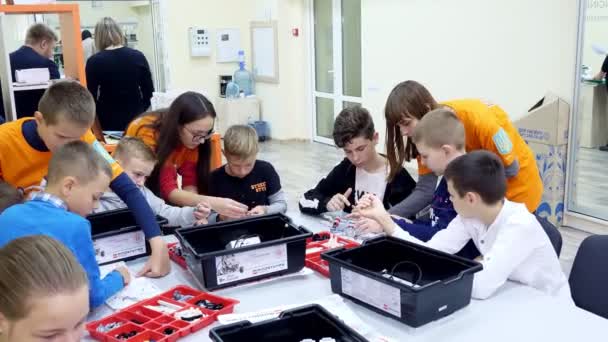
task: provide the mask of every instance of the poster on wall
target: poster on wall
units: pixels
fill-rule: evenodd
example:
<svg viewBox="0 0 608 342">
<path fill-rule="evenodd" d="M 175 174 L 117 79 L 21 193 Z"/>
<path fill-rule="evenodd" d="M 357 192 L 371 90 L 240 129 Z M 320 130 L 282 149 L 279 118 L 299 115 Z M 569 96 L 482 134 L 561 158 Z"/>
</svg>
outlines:
<svg viewBox="0 0 608 342">
<path fill-rule="evenodd" d="M 235 28 L 230 28 L 226 29 L 219 29 L 216 31 L 217 37 L 217 63 L 221 63 L 238 62 L 238 52 L 241 48 L 240 33 L 239 29 Z"/>
</svg>

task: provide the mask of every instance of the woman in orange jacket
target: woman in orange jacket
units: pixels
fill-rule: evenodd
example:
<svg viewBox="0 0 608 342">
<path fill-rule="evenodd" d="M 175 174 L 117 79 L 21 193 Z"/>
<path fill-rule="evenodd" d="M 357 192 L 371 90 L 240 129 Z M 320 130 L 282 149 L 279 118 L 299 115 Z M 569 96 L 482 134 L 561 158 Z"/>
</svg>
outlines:
<svg viewBox="0 0 608 342">
<path fill-rule="evenodd" d="M 416 188 L 409 197 L 391 209 L 391 213 L 406 217 L 414 215 L 430 203 L 436 183 L 437 177 L 421 163 L 416 147 L 408 137 L 412 134 L 418 121 L 431 110 L 443 107 L 451 109 L 462 122 L 465 128 L 465 147 L 467 151 L 483 149 L 496 153 L 502 160 L 507 178 L 507 198 L 512 201 L 524 203 L 530 212 L 534 212 L 540 203 L 543 191 L 543 186 L 533 152 L 520 135 L 503 109 L 496 105 L 489 105 L 478 99 L 466 99 L 447 101 L 438 103 L 424 86 L 412 80 L 399 83 L 391 92 L 386 102 L 385 115 L 387 128 L 386 147 L 390 168 L 389 179 L 402 166 L 403 162 L 416 158 L 418 162 L 419 180 Z"/>
</svg>

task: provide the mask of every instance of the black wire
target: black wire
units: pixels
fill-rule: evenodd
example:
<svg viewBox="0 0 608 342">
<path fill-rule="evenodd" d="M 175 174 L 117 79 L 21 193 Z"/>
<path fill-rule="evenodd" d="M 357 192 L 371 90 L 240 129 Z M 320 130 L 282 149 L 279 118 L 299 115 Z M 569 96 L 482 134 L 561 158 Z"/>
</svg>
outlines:
<svg viewBox="0 0 608 342">
<path fill-rule="evenodd" d="M 394 273 L 397 267 L 403 265 L 407 264 L 415 266 L 418 272 L 418 276 L 415 281 L 412 281 L 412 284 L 415 285 L 422 279 L 422 271 L 419 265 L 413 262 L 409 261 L 401 261 L 394 265 L 391 270 L 390 275 L 391 278 L 394 278 Z"/>
</svg>

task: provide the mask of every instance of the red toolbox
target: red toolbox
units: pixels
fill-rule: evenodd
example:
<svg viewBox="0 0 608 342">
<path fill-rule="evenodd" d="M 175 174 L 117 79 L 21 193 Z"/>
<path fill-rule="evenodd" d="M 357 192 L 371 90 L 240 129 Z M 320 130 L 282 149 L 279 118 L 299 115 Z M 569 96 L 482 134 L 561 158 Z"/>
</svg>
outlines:
<svg viewBox="0 0 608 342">
<path fill-rule="evenodd" d="M 92 338 L 103 342 L 138 341 L 174 342 L 213 323 L 219 315 L 232 313 L 235 305 L 240 301 L 218 296 L 185 286 L 178 286 L 159 295 L 128 307 L 100 320 L 87 323 L 86 328 Z M 167 312 L 160 312 L 166 308 Z M 199 311 L 202 317 L 198 317 Z M 186 312 L 192 314 L 187 316 Z"/>
<path fill-rule="evenodd" d="M 329 277 L 329 269 L 328 262 L 321 259 L 321 253 L 337 248 L 344 248 L 348 249 L 359 246 L 359 243 L 336 235 L 332 235 L 330 232 L 324 231 L 313 235 L 312 238 L 307 239 L 305 265 L 327 277 Z M 333 242 L 329 242 L 333 239 Z"/>
</svg>

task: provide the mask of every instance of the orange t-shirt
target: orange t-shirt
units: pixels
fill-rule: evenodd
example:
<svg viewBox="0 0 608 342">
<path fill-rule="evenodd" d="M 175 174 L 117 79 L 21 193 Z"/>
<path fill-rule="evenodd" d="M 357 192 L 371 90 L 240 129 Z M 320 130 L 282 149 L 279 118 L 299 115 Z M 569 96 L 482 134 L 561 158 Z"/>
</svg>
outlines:
<svg viewBox="0 0 608 342">
<path fill-rule="evenodd" d="M 174 190 L 178 188 L 177 175 L 182 175 L 182 186 L 197 186 L 197 180 L 196 167 L 198 160 L 198 149 L 189 149 L 181 144 L 170 156 L 163 167 L 161 168 L 159 178 L 161 194 L 163 198 L 168 199 L 169 194 Z M 154 123 L 158 118 L 154 115 L 147 115 L 134 120 L 128 127 L 124 136 L 138 137 L 155 152 L 157 147 L 157 132 L 152 128 L 147 126 Z"/>
<path fill-rule="evenodd" d="M 24 137 L 22 129 L 25 122 L 33 120 L 32 118 L 23 118 L 16 121 L 8 122 L 0 126 L 0 178 L 15 187 L 22 188 L 27 192 L 40 185 L 43 179 L 48 174 L 48 165 L 52 155 L 51 151 L 40 151 L 31 146 Z M 80 140 L 88 143 L 112 165 L 113 179 L 122 173 L 122 169 L 106 151 L 102 145 L 98 142 L 92 132 L 88 131 Z"/>
<path fill-rule="evenodd" d="M 467 152 L 481 149 L 491 151 L 498 155 L 507 167 L 517 160 L 519 164 L 519 170 L 516 176 L 508 178 L 506 197 L 512 201 L 526 204 L 529 211 L 534 212 L 540 203 L 543 191 L 543 186 L 533 152 L 520 135 L 503 109 L 496 105 L 489 105 L 477 99 L 464 99 L 443 102 L 442 104 L 452 108 L 457 116 L 463 124 L 465 129 L 465 148 Z M 419 174 L 424 175 L 432 171 L 422 164 L 418 157 Z"/>
</svg>

